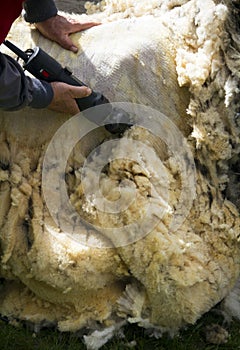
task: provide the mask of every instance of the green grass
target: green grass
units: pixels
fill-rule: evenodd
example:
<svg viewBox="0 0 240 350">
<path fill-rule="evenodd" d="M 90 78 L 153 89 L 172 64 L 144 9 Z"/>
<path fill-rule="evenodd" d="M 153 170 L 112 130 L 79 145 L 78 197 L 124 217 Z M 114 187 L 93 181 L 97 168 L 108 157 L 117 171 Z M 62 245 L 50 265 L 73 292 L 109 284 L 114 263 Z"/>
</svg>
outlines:
<svg viewBox="0 0 240 350">
<path fill-rule="evenodd" d="M 159 339 L 151 338 L 146 335 L 143 329 L 136 326 L 126 327 L 124 332 L 125 338 L 115 338 L 100 349 L 105 350 L 126 350 L 131 348 L 138 350 L 219 350 L 236 350 L 240 349 L 240 322 L 235 321 L 228 325 L 224 325 L 224 328 L 227 329 L 230 335 L 226 344 L 216 345 L 207 343 L 205 335 L 207 325 L 216 324 L 223 325 L 223 321 L 222 317 L 214 315 L 214 313 L 208 313 L 198 321 L 195 325 L 188 328 L 172 339 L 166 335 Z M 61 333 L 56 330 L 50 329 L 45 329 L 36 334 L 28 328 L 21 325 L 15 327 L 0 321 L 0 350 L 82 350 L 86 349 L 78 335 L 66 333 Z"/>
</svg>

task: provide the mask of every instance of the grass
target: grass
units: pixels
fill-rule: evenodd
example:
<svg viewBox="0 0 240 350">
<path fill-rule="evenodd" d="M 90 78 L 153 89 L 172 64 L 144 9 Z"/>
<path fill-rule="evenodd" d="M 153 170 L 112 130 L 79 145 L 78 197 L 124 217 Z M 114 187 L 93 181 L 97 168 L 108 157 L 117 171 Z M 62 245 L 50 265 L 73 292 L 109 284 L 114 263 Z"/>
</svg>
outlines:
<svg viewBox="0 0 240 350">
<path fill-rule="evenodd" d="M 217 345 L 207 343 L 205 334 L 207 325 L 216 324 L 223 326 L 223 320 L 221 316 L 218 316 L 211 312 L 205 315 L 193 326 L 191 326 L 172 339 L 165 334 L 161 339 L 157 339 L 149 337 L 145 334 L 144 330 L 136 326 L 132 326 L 126 327 L 124 331 L 125 338 L 115 338 L 100 349 L 103 350 L 126 350 L 131 348 L 137 350 L 236 350 L 240 349 L 240 322 L 235 321 L 228 325 L 224 325 L 224 328 L 228 330 L 229 334 L 228 340 L 225 344 Z M 19 325 L 15 327 L 0 320 L 0 350 L 85 350 L 86 348 L 79 337 L 75 334 L 61 333 L 56 330 L 50 329 L 44 329 L 36 334 L 30 328 Z"/>
</svg>

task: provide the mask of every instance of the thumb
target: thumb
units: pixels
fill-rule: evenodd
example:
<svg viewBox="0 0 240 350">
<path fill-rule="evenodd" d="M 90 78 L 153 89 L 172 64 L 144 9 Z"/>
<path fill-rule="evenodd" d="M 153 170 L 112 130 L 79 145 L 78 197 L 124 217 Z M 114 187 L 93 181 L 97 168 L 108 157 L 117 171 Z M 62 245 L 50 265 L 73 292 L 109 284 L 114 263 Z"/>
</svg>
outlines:
<svg viewBox="0 0 240 350">
<path fill-rule="evenodd" d="M 74 98 L 81 98 L 89 96 L 92 92 L 92 91 L 89 87 L 85 86 L 71 86 L 71 97 Z"/>
<path fill-rule="evenodd" d="M 73 42 L 67 33 L 66 35 L 65 33 L 65 35 L 61 37 L 58 41 L 58 42 L 62 47 L 75 53 L 79 52 L 78 51 L 78 49 L 76 45 L 75 46 Z"/>
</svg>

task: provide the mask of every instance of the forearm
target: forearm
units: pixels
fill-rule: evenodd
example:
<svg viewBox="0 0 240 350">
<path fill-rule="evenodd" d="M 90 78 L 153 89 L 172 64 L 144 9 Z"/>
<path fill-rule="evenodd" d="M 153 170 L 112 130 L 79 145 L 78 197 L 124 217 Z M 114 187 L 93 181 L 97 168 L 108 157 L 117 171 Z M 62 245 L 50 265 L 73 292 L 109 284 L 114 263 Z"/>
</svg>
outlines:
<svg viewBox="0 0 240 350">
<path fill-rule="evenodd" d="M 15 60 L 8 56 L 0 53 L 0 108 L 4 110 L 17 110 L 22 108 L 26 106 L 30 106 L 34 108 L 44 108 L 48 106 L 51 102 L 53 97 L 53 91 L 51 85 L 45 82 L 40 81 L 29 77 L 25 75 L 21 67 Z"/>
<path fill-rule="evenodd" d="M 35 23 L 44 21 L 56 15 L 57 13 L 57 9 L 54 1 L 52 0 L 27 0 L 23 3 L 24 11 L 25 9 L 25 14 L 24 16 L 26 21 L 31 23 Z"/>
</svg>

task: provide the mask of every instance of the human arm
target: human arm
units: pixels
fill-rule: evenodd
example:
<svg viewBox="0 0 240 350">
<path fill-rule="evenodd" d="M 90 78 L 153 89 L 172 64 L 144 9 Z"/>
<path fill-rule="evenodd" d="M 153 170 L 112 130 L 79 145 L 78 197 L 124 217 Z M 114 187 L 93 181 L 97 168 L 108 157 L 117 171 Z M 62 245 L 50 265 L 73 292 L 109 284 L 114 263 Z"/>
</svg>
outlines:
<svg viewBox="0 0 240 350">
<path fill-rule="evenodd" d="M 49 83 L 25 75 L 23 70 L 16 60 L 7 55 L 0 53 L 0 109 L 8 111 L 21 109 L 27 106 L 34 108 L 48 108 L 73 115 L 79 112 L 79 110 L 75 98 L 80 98 L 88 96 L 91 92 L 90 88 L 72 86 L 62 83 L 57 82 L 49 84 Z"/>
<path fill-rule="evenodd" d="M 42 0 L 41 2 L 38 0 L 27 0 L 24 2 L 25 16 L 25 20 L 35 24 L 36 28 L 47 38 L 56 42 L 64 48 L 76 53 L 78 49 L 73 43 L 70 34 L 87 29 L 91 27 L 99 24 L 99 23 L 88 21 L 79 23 L 78 21 L 66 18 L 57 14 L 57 9 L 53 0 Z M 79 112 L 79 109 L 75 99 L 87 96 L 91 93 L 91 90 L 85 87 L 75 87 L 60 83 L 52 83 L 51 86 L 53 90 L 53 99 L 48 108 L 69 112 L 73 114 Z"/>
<path fill-rule="evenodd" d="M 75 98 L 80 98 L 88 96 L 91 91 L 86 87 L 74 87 L 58 82 L 50 84 L 44 81 L 38 80 L 25 75 L 20 65 L 10 57 L 0 53 L 0 108 L 6 110 L 16 110 L 28 106 L 35 108 L 43 108 L 47 107 L 62 112 L 74 114 L 79 111 Z M 49 19 L 57 17 L 57 10 L 54 1 L 50 0 L 43 0 L 39 1 L 31 0 L 27 0 L 24 5 L 26 12 L 25 16 L 27 20 L 31 22 L 35 20 L 39 20 L 45 22 Z"/>
<path fill-rule="evenodd" d="M 16 60 L 7 55 L 0 53 L 0 108 L 4 110 L 17 110 L 22 108 L 26 106 L 30 106 L 34 108 L 43 108 L 50 104 L 53 98 L 53 90 L 50 84 L 46 83 L 46 82 L 31 78 L 25 75 L 21 67 Z"/>
</svg>

